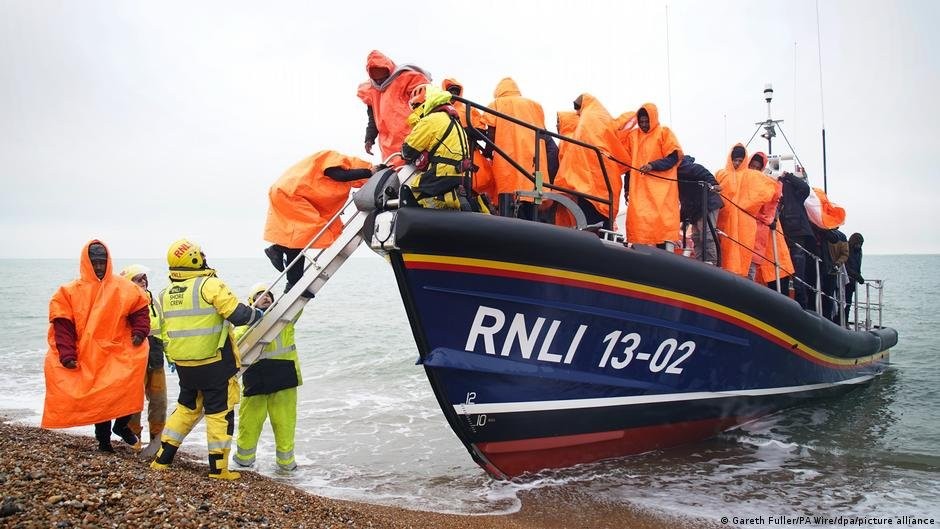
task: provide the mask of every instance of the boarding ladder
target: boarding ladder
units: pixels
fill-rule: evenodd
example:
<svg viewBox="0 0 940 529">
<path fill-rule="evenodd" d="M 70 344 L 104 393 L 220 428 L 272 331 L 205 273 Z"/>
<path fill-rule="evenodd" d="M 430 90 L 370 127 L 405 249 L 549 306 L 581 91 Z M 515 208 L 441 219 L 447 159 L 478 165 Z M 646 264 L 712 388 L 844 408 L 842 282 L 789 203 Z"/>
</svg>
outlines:
<svg viewBox="0 0 940 529">
<path fill-rule="evenodd" d="M 363 241 L 363 229 L 370 214 L 376 207 L 375 196 L 381 195 L 386 187 L 397 187 L 408 182 L 416 173 L 414 166 L 407 165 L 398 170 L 397 175 L 390 169 L 379 171 L 358 191 L 352 194 L 345 204 L 310 241 L 297 258 L 286 266 L 284 271 L 271 283 L 270 290 L 286 276 L 286 272 L 298 260 L 307 258 L 303 276 L 286 292 L 276 298 L 274 302 L 265 312 L 264 317 L 254 324 L 237 342 L 241 355 L 242 371 L 259 359 L 264 348 L 276 339 L 285 326 L 296 318 L 304 307 L 356 250 Z M 315 243 L 337 222 L 342 224 L 342 232 L 333 243 L 322 249 L 314 248 Z"/>
</svg>

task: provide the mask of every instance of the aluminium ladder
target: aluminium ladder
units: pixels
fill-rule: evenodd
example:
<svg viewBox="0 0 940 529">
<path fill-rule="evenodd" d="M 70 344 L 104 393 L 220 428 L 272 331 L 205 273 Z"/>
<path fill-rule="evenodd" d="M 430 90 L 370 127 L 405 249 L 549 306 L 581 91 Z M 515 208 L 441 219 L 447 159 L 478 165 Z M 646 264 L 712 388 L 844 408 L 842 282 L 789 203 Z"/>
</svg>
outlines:
<svg viewBox="0 0 940 529">
<path fill-rule="evenodd" d="M 378 171 L 360 190 L 355 192 L 338 213 L 334 215 L 309 243 L 296 259 L 307 259 L 303 276 L 283 295 L 276 297 L 275 301 L 265 312 L 264 317 L 254 324 L 237 343 L 241 354 L 242 372 L 260 358 L 263 349 L 276 339 L 285 326 L 296 318 L 309 300 L 316 294 L 355 251 L 363 241 L 363 229 L 369 216 L 375 208 L 374 198 L 377 186 L 385 187 L 391 185 L 397 187 L 406 183 L 417 173 L 413 165 L 406 165 L 400 169 L 397 178 L 385 179 L 387 170 Z M 330 246 L 320 249 L 311 247 L 337 222 L 342 223 L 342 232 Z M 270 289 L 284 276 L 292 263 L 272 283 Z"/>
</svg>

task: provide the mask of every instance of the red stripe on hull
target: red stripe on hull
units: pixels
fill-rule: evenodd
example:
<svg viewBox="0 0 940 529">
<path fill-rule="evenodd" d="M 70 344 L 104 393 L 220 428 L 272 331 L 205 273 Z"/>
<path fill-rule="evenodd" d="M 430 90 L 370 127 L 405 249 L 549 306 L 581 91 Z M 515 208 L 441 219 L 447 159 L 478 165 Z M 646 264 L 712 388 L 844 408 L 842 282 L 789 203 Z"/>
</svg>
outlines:
<svg viewBox="0 0 940 529">
<path fill-rule="evenodd" d="M 464 273 L 502 277 L 557 284 L 583 288 L 636 298 L 659 303 L 703 314 L 744 328 L 813 363 L 833 369 L 847 370 L 857 368 L 859 364 L 853 365 L 842 365 L 829 362 L 815 357 L 787 342 L 743 320 L 708 308 L 678 300 L 625 288 L 606 285 L 579 280 L 518 271 L 486 268 L 469 265 L 459 265 L 423 262 L 406 262 L 405 266 L 409 269 Z"/>
<path fill-rule="evenodd" d="M 477 443 L 475 446 L 491 465 L 508 477 L 514 477 L 526 472 L 534 472 L 549 468 L 562 468 L 613 457 L 637 454 L 707 439 L 731 427 L 749 421 L 753 417 L 726 417 L 715 419 L 710 419 L 585 434 L 506 441 Z"/>
</svg>

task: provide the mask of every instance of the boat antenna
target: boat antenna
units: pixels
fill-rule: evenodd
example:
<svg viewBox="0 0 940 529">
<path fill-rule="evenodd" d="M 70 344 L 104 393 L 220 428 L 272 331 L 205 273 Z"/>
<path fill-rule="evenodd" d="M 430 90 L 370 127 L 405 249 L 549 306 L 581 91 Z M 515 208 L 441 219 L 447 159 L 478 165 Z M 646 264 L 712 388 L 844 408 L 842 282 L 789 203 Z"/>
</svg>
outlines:
<svg viewBox="0 0 940 529">
<path fill-rule="evenodd" d="M 764 129 L 764 133 L 760 135 L 768 141 L 768 155 L 772 154 L 772 140 L 776 135 L 776 125 L 783 122 L 783 120 L 773 120 L 771 112 L 771 104 L 773 97 L 773 88 L 771 83 L 766 83 L 763 91 L 768 110 L 767 118 L 766 121 L 754 123 Z"/>
<path fill-rule="evenodd" d="M 793 103 L 792 124 L 794 128 L 796 127 L 797 103 L 797 72 L 798 68 L 797 55 L 797 43 L 795 40 L 793 49 L 794 51 L 793 78 Z"/>
<path fill-rule="evenodd" d="M 821 48 L 820 26 L 819 5 L 819 1 L 816 0 L 815 4 L 816 10 L 817 41 L 820 93 L 821 118 L 822 126 L 822 145 L 824 192 L 828 193 L 827 186 L 827 167 L 826 136 L 824 108 L 823 86 Z"/>
<path fill-rule="evenodd" d="M 669 27 L 669 13 L 668 4 L 665 5 L 666 23 L 666 44 L 667 66 L 667 90 L 668 96 L 669 118 L 670 126 L 675 127 L 672 111 L 671 82 L 671 71 L 670 50 Z"/>
</svg>

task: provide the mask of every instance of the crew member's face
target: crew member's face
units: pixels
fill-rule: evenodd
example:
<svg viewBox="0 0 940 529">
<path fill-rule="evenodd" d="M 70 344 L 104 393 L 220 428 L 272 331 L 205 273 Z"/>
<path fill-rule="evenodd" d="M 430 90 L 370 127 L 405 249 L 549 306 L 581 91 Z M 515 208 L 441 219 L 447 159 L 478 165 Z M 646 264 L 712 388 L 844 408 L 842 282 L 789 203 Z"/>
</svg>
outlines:
<svg viewBox="0 0 940 529">
<path fill-rule="evenodd" d="M 103 279 L 105 275 L 107 268 L 107 260 L 93 260 L 91 262 L 94 271 L 98 279 Z"/>
<path fill-rule="evenodd" d="M 389 73 L 388 69 L 379 67 L 369 68 L 369 75 L 371 79 L 377 83 L 381 84 L 383 82 L 389 77 Z"/>
<path fill-rule="evenodd" d="M 650 128 L 650 123 L 648 115 L 643 114 L 638 117 L 637 122 L 639 127 L 644 133 L 649 132 Z"/>
<path fill-rule="evenodd" d="M 732 160 L 732 164 L 734 169 L 738 169 L 743 162 L 744 157 L 733 157 Z"/>
<path fill-rule="evenodd" d="M 134 276 L 131 281 L 143 289 L 147 290 L 149 286 L 148 278 L 146 274 L 139 274 Z"/>
<path fill-rule="evenodd" d="M 257 300 L 255 304 L 255 307 L 263 310 L 267 309 L 273 302 L 273 296 L 271 292 L 267 292 L 264 296 Z"/>
</svg>

